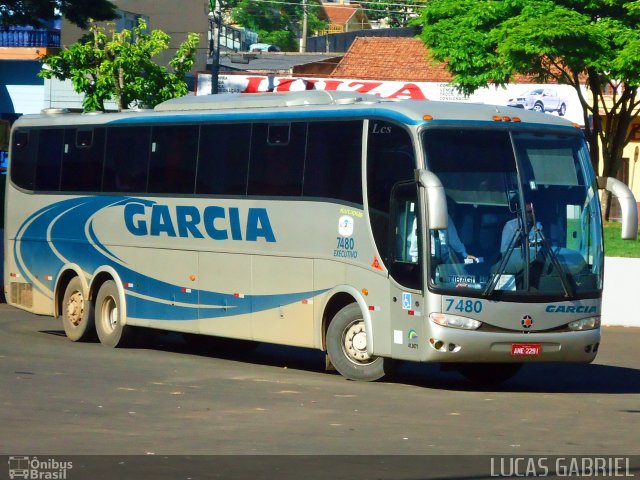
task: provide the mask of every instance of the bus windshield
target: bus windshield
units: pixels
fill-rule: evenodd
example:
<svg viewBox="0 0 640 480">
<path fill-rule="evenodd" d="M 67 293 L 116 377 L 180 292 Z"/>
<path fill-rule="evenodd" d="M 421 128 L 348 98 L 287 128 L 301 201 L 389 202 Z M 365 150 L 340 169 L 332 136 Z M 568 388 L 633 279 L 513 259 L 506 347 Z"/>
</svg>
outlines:
<svg viewBox="0 0 640 480">
<path fill-rule="evenodd" d="M 595 178 L 589 167 L 588 149 L 581 135 L 568 132 L 520 130 L 516 131 L 448 128 L 430 128 L 422 133 L 427 168 L 437 175 L 445 188 L 449 218 L 447 230 L 429 230 L 429 289 L 454 291 L 460 295 L 508 298 L 526 295 L 565 298 L 583 298 L 595 295 L 602 289 L 603 251 L 601 239 L 602 228 Z"/>
</svg>

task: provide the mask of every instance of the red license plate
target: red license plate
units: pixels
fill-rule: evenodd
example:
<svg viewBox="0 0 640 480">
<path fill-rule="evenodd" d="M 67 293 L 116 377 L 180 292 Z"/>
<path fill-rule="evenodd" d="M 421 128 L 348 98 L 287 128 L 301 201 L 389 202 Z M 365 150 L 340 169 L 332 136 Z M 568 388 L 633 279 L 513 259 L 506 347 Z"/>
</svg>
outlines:
<svg viewBox="0 0 640 480">
<path fill-rule="evenodd" d="M 541 351 L 541 344 L 512 344 L 511 354 L 514 356 L 536 356 L 540 355 Z"/>
</svg>

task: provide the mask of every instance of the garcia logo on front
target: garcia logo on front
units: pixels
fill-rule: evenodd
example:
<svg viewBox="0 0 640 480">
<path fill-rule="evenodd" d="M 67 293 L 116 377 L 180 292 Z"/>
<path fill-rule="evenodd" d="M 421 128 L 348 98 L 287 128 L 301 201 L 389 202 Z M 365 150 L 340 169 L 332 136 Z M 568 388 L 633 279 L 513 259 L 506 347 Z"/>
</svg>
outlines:
<svg viewBox="0 0 640 480">
<path fill-rule="evenodd" d="M 38 459 L 38 457 L 18 456 L 10 456 L 8 460 L 9 474 L 10 479 L 19 478 L 37 480 L 67 480 L 67 471 L 73 468 L 72 462 L 68 461 L 60 461 L 49 458 L 45 460 Z"/>
<path fill-rule="evenodd" d="M 127 230 L 135 236 L 160 236 L 204 239 L 205 235 L 214 240 L 235 240 L 256 241 L 260 238 L 267 242 L 272 243 L 276 240 L 266 208 L 248 208 L 246 214 L 241 214 L 240 209 L 233 207 L 209 206 L 201 210 L 194 206 L 181 206 L 171 207 L 167 205 L 155 204 L 149 207 L 139 203 L 128 203 L 124 209 L 124 219 Z"/>
</svg>

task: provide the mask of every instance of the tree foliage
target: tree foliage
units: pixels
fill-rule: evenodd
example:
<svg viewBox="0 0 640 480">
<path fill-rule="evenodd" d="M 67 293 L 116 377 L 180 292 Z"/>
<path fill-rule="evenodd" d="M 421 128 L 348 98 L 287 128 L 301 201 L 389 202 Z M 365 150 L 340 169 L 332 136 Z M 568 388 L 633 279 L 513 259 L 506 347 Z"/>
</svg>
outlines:
<svg viewBox="0 0 640 480">
<path fill-rule="evenodd" d="M 30 25 L 36 27 L 42 26 L 44 22 L 56 19 L 61 15 L 71 22 L 82 28 L 87 28 L 90 19 L 99 20 L 112 20 L 117 17 L 115 5 L 108 0 L 4 0 L 0 7 L 0 27 L 19 26 Z"/>
<path fill-rule="evenodd" d="M 170 36 L 160 30 L 146 31 L 146 22 L 141 19 L 138 26 L 131 30 L 112 32 L 110 39 L 103 28 L 92 22 L 90 29 L 91 35 L 56 54 L 44 58 L 44 66 L 39 75 L 44 78 L 56 78 L 62 80 L 70 79 L 76 92 L 85 94 L 83 106 L 85 111 L 104 110 L 105 101 L 115 100 L 120 110 L 135 106 L 154 106 L 163 101 L 180 96 L 185 95 L 188 91 L 185 79 L 194 64 L 196 49 L 199 41 L 198 34 L 190 32 L 169 63 L 173 71 L 155 63 L 152 58 L 169 48 Z"/>
<path fill-rule="evenodd" d="M 445 62 L 459 88 L 467 94 L 490 83 L 505 85 L 517 74 L 524 74 L 541 83 L 553 81 L 574 86 L 583 108 L 585 126 L 593 165 L 597 169 L 601 146 L 604 176 L 615 176 L 621 164 L 622 153 L 631 136 L 630 124 L 639 111 L 638 87 L 640 83 L 640 1 L 606 0 L 431 0 L 418 21 L 423 29 L 421 37 L 437 60 Z M 591 95 L 585 96 L 580 87 L 585 81 Z"/>
<path fill-rule="evenodd" d="M 230 12 L 231 21 L 241 26 L 257 33 L 260 41 L 277 45 L 284 51 L 298 51 L 298 41 L 302 33 L 303 11 L 302 0 L 291 0 L 287 2 L 257 2 L 249 0 L 228 0 L 222 2 L 222 8 Z M 307 22 L 309 35 L 327 27 L 327 23 L 319 20 L 317 14 L 320 7 L 310 1 L 307 7 Z"/>
</svg>

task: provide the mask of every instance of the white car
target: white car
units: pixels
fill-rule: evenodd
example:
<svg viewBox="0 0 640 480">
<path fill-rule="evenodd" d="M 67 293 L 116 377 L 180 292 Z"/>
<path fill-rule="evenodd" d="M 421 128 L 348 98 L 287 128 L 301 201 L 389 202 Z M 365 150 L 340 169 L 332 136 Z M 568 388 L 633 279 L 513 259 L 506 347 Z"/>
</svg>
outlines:
<svg viewBox="0 0 640 480">
<path fill-rule="evenodd" d="M 280 52 L 281 50 L 277 45 L 262 43 L 257 43 L 250 45 L 249 50 L 251 52 Z"/>
<path fill-rule="evenodd" d="M 526 92 L 514 98 L 509 99 L 508 106 L 510 106 L 527 109 L 544 113 L 553 111 L 557 112 L 559 116 L 564 116 L 566 112 L 566 101 L 557 95 L 557 90 L 549 88 L 538 88 Z"/>
</svg>

